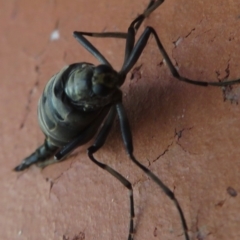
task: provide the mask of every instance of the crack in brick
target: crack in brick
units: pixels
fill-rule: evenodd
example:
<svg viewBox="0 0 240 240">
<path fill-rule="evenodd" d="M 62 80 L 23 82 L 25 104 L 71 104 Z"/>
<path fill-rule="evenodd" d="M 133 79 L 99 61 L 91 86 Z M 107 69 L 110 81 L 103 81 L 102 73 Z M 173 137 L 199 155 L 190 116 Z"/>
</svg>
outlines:
<svg viewBox="0 0 240 240">
<path fill-rule="evenodd" d="M 176 48 L 183 40 L 183 38 L 182 37 L 178 37 L 177 40 L 172 42 L 173 43 L 175 47 L 173 48 Z"/>
<path fill-rule="evenodd" d="M 182 136 L 183 131 L 187 130 L 184 128 L 182 129 L 181 130 L 177 132 L 176 128 L 175 131 L 175 137 L 177 137 L 177 142 Z"/>
<path fill-rule="evenodd" d="M 146 159 L 148 162 L 148 166 L 146 167 L 150 167 L 151 165 L 151 163 L 149 159 L 148 158 Z"/>
<path fill-rule="evenodd" d="M 164 153 L 162 153 L 158 156 L 156 156 L 158 157 L 151 162 L 153 163 L 157 161 L 157 160 L 163 156 L 168 152 L 170 147 L 171 147 L 174 142 L 173 140 L 166 148 L 163 152 Z"/>
<path fill-rule="evenodd" d="M 182 138 L 183 132 L 186 131 L 190 130 L 194 127 L 190 127 L 188 128 L 184 128 L 178 131 L 175 128 L 174 137 L 175 140 L 171 140 L 173 141 L 166 147 L 164 151 L 160 154 L 153 160 L 152 159 L 152 163 L 156 162 L 157 160 L 163 156 L 169 151 L 171 146 L 175 143 L 181 147 L 184 152 L 191 154 L 194 154 L 192 153 L 187 150 L 179 143 L 179 139 Z M 150 161 L 147 159 L 149 163 L 149 164 L 148 168 L 151 164 L 151 161 Z"/>
<path fill-rule="evenodd" d="M 222 200 L 215 204 L 215 207 L 222 207 L 224 204 L 226 200 L 225 198 L 224 200 Z"/>
<path fill-rule="evenodd" d="M 172 50 L 172 58 L 173 58 L 175 62 L 174 66 L 175 65 L 176 68 L 178 66 L 178 62 L 177 61 L 174 57 L 173 51 L 177 48 L 177 47 L 184 39 L 189 37 L 192 33 L 193 32 L 197 29 L 195 28 L 196 27 L 192 28 L 188 34 L 183 37 L 178 37 L 177 40 L 173 41 L 172 43 L 174 44 L 174 48 Z"/>
<path fill-rule="evenodd" d="M 197 232 L 196 237 L 197 240 L 202 240 L 207 239 L 205 238 L 213 233 L 211 232 L 204 233 L 204 231 L 199 228 L 199 209 L 197 215 L 196 220 L 196 234 Z"/>
<path fill-rule="evenodd" d="M 79 232 L 77 235 L 76 233 L 74 237 L 70 239 L 70 237 L 69 236 L 64 234 L 62 238 L 62 240 L 85 240 L 85 233 L 83 232 Z M 84 230 L 85 232 L 85 229 Z"/>
<path fill-rule="evenodd" d="M 175 62 L 175 64 L 174 64 L 176 68 L 177 68 L 179 64 L 178 63 L 176 59 L 175 57 L 174 59 L 174 54 L 173 53 L 174 51 L 177 47 L 182 41 L 190 36 L 196 29 L 196 27 L 193 27 L 185 36 L 181 37 L 180 36 L 177 38 L 178 39 L 172 42 L 174 44 L 174 48 L 172 50 L 172 58 L 173 58 Z M 202 18 L 199 22 L 198 24 L 197 22 L 197 26 L 201 24 L 203 20 Z"/>
<path fill-rule="evenodd" d="M 181 147 L 181 149 L 185 152 L 189 154 L 195 154 L 187 150 L 180 144 L 179 140 L 182 136 L 184 131 L 190 130 L 194 127 L 190 127 L 188 128 L 184 128 L 179 131 L 178 132 L 175 128 L 175 134 L 176 144 Z"/>
<path fill-rule="evenodd" d="M 193 32 L 197 29 L 196 28 L 192 28 L 188 34 L 184 36 L 186 37 L 183 38 L 188 38 L 192 33 Z"/>
<path fill-rule="evenodd" d="M 141 79 L 142 76 L 140 70 L 143 64 L 139 64 L 141 65 L 134 67 L 132 71 L 131 72 L 130 80 L 136 79 L 136 82 Z"/>
<path fill-rule="evenodd" d="M 20 129 L 22 129 L 25 125 L 25 123 L 28 117 L 31 110 L 30 105 L 31 105 L 34 94 L 39 85 L 39 76 L 38 78 L 39 72 L 39 66 L 37 66 L 39 65 L 35 66 L 35 71 L 37 74 L 37 76 L 35 82 L 33 86 L 30 90 L 27 97 L 27 101 L 25 107 L 25 113 L 22 121 L 20 125 Z"/>
<path fill-rule="evenodd" d="M 230 74 L 229 65 L 230 59 L 229 57 L 227 64 L 227 66 L 224 71 L 225 71 L 225 75 L 222 77 L 219 76 L 221 75 L 220 71 L 216 71 L 217 78 L 219 81 L 220 82 L 227 80 Z"/>
<path fill-rule="evenodd" d="M 235 93 L 233 89 L 233 85 L 229 85 L 227 86 L 222 86 L 223 100 L 226 101 L 230 101 L 231 104 L 236 104 L 237 106 L 238 102 L 239 94 Z M 229 58 L 227 64 L 227 65 L 224 71 L 225 71 L 225 75 L 221 77 L 220 75 L 221 75 L 220 71 L 216 71 L 217 78 L 219 82 L 223 82 L 227 80 L 230 74 L 230 62 L 231 58 Z"/>
<path fill-rule="evenodd" d="M 55 183 L 56 184 L 57 184 L 59 179 L 63 176 L 63 174 L 73 168 L 73 163 L 76 161 L 72 160 L 72 162 L 70 159 L 68 160 L 71 161 L 71 162 L 69 166 L 69 167 L 64 170 L 64 172 L 60 173 L 58 176 L 53 179 L 46 178 L 45 180 L 50 183 L 49 194 L 49 199 L 50 197 L 51 191 Z M 74 154 L 74 153 L 70 155 L 69 158 L 71 157 L 73 157 L 79 154 L 77 153 Z M 58 164 L 57 162 L 56 164 Z"/>
</svg>

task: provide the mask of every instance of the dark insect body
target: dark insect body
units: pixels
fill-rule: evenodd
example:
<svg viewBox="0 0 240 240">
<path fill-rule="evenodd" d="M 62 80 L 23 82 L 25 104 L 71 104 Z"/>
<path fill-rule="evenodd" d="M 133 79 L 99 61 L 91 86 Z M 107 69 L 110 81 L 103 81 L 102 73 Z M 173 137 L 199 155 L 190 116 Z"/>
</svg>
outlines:
<svg viewBox="0 0 240 240">
<path fill-rule="evenodd" d="M 21 171 L 33 164 L 37 164 L 41 167 L 62 160 L 75 149 L 92 139 L 97 132 L 97 136 L 93 145 L 88 148 L 88 156 L 97 165 L 111 174 L 121 182 L 130 191 L 130 222 L 128 240 L 133 240 L 134 236 L 134 208 L 133 191 L 131 183 L 124 177 L 109 166 L 98 161 L 93 155 L 97 151 L 103 146 L 116 116 L 118 116 L 120 124 L 123 141 L 127 152 L 131 160 L 149 176 L 165 193 L 174 203 L 179 213 L 183 229 L 185 240 L 189 240 L 188 230 L 185 218 L 182 210 L 173 192 L 153 173 L 136 159 L 133 154 L 133 148 L 131 131 L 126 113 L 122 104 L 122 93 L 120 89 L 125 80 L 127 74 L 133 67 L 144 49 L 151 34 L 153 35 L 160 51 L 173 76 L 179 80 L 192 84 L 202 86 L 225 86 L 240 83 L 240 79 L 222 82 L 203 82 L 193 80 L 180 76 L 162 45 L 158 36 L 154 29 L 150 27 L 146 27 L 144 31 L 135 44 L 135 36 L 144 19 L 160 5 L 165 1 L 163 0 L 151 0 L 148 6 L 144 12 L 132 21 L 128 29 L 127 33 L 117 32 L 94 33 L 88 32 L 74 32 L 74 36 L 82 46 L 98 59 L 101 64 L 97 66 L 84 62 L 72 64 L 64 68 L 58 73 L 52 77 L 46 86 L 38 106 L 38 117 L 40 126 L 46 137 L 44 144 L 37 149 L 33 154 L 23 160 L 24 161 L 13 170 L 17 171 Z M 126 39 L 125 56 L 123 66 L 119 72 L 115 71 L 110 64 L 104 57 L 83 35 L 92 37 L 117 38 L 121 38 Z M 53 155 L 55 159 L 49 160 Z"/>
</svg>

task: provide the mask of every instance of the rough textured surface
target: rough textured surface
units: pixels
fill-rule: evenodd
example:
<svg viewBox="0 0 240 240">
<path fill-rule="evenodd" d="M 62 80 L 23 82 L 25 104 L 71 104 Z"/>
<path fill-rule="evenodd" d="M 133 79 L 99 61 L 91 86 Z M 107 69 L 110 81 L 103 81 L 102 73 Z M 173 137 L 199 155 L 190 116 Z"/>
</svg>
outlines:
<svg viewBox="0 0 240 240">
<path fill-rule="evenodd" d="M 121 1 L 39 1 L 19 0 L 21 1 L 1 1 L 0 16 L 1 31 L 0 42 L 1 63 L 0 68 L 1 79 L 0 98 L 1 131 L 0 182 L 0 238 L 8 240 L 47 239 L 55 240 L 98 239 L 127 239 L 128 227 L 129 207 L 127 191 L 117 181 L 90 162 L 85 153 L 86 146 L 80 148 L 78 153 L 65 162 L 50 166 L 42 171 L 34 166 L 19 175 L 11 170 L 43 142 L 43 136 L 38 127 L 36 114 L 37 102 L 48 79 L 65 65 L 79 61 L 98 62 L 71 37 L 74 30 L 89 31 L 125 31 L 132 19 L 144 9 L 148 1 L 143 0 Z M 159 52 L 153 38 L 151 38 L 133 73 L 129 74 L 123 88 L 125 105 L 131 122 L 136 157 L 162 179 L 175 193 L 185 213 L 191 238 L 199 240 L 207 239 L 211 240 L 240 239 L 240 203 L 239 199 L 240 185 L 240 139 L 240 113 L 239 104 L 240 86 L 235 86 L 222 92 L 221 88 L 203 88 L 180 83 L 172 77 Z M 240 2 L 236 0 L 229 1 L 219 0 L 206 1 L 196 0 L 168 0 L 143 23 L 155 28 L 172 60 L 182 74 L 189 78 L 216 81 L 226 78 L 231 79 L 240 77 L 239 33 L 240 25 L 239 14 Z M 145 239 L 184 239 L 178 215 L 173 204 L 158 188 L 155 184 L 130 162 L 124 150 L 117 121 L 106 144 L 96 156 L 122 173 L 133 183 L 136 208 L 136 240 Z M 124 51 L 123 40 L 107 39 L 91 39 L 95 45 L 118 70 L 121 65 Z M 60 33 L 59 39 L 51 40 L 53 31 Z"/>
</svg>

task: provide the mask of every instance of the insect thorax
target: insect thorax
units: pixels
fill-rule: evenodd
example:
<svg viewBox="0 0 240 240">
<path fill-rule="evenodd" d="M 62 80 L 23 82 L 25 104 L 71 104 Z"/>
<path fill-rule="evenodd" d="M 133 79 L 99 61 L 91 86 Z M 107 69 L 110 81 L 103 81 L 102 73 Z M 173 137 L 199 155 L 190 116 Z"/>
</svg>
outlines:
<svg viewBox="0 0 240 240">
<path fill-rule="evenodd" d="M 114 94 L 118 87 L 117 85 L 119 77 L 118 73 L 108 66 L 104 65 L 94 66 L 93 64 L 85 63 L 80 63 L 69 66 L 68 74 L 64 89 L 66 94 L 74 106 L 81 109 L 85 111 L 94 111 L 99 108 L 101 108 L 111 103 L 114 97 Z"/>
</svg>

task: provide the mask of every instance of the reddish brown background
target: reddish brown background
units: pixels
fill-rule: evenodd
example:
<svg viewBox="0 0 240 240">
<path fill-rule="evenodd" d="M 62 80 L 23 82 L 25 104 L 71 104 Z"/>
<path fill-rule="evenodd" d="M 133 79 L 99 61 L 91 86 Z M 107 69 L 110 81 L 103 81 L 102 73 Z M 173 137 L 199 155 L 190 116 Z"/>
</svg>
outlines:
<svg viewBox="0 0 240 240">
<path fill-rule="evenodd" d="M 148 0 L 96 1 L 57 1 L 1 0 L 0 5 L 0 74 L 1 78 L 0 97 L 0 132 L 1 146 L 0 165 L 0 239 L 11 240 L 25 240 L 48 239 L 53 240 L 100 239 L 127 239 L 129 212 L 128 192 L 119 182 L 94 165 L 86 156 L 86 146 L 80 149 L 77 154 L 65 162 L 48 167 L 42 171 L 35 166 L 20 174 L 12 172 L 13 168 L 43 142 L 43 136 L 38 127 L 36 112 L 37 102 L 49 78 L 67 64 L 79 61 L 89 61 L 97 64 L 96 60 L 80 46 L 72 36 L 73 30 L 90 31 L 126 31 L 129 24 L 147 5 Z M 240 158 L 240 107 L 236 104 L 239 100 L 240 86 L 236 86 L 225 96 L 229 99 L 225 103 L 221 88 L 202 88 L 181 83 L 174 79 L 165 65 L 152 37 L 136 66 L 143 65 L 130 81 L 130 73 L 123 87 L 124 101 L 132 128 L 136 157 L 162 179 L 175 193 L 185 213 L 191 238 L 199 240 L 205 239 L 234 240 L 240 239 Z M 181 74 L 189 78 L 216 81 L 229 75 L 229 79 L 240 77 L 240 0 L 215 0 L 209 1 L 193 0 L 167 0 L 143 23 L 155 28 L 175 65 L 179 68 Z M 178 215 L 172 202 L 160 191 L 158 187 L 130 162 L 124 150 L 117 121 L 107 143 L 96 156 L 116 169 L 124 175 L 133 183 L 136 208 L 136 240 L 169 239 L 184 239 Z M 124 49 L 124 41 L 115 39 L 91 39 L 95 45 L 118 70 L 121 66 Z M 61 39 L 54 41 L 49 40 L 51 33 L 58 28 Z M 238 192 L 237 197 L 231 197 L 226 190 L 230 186 Z"/>
</svg>

